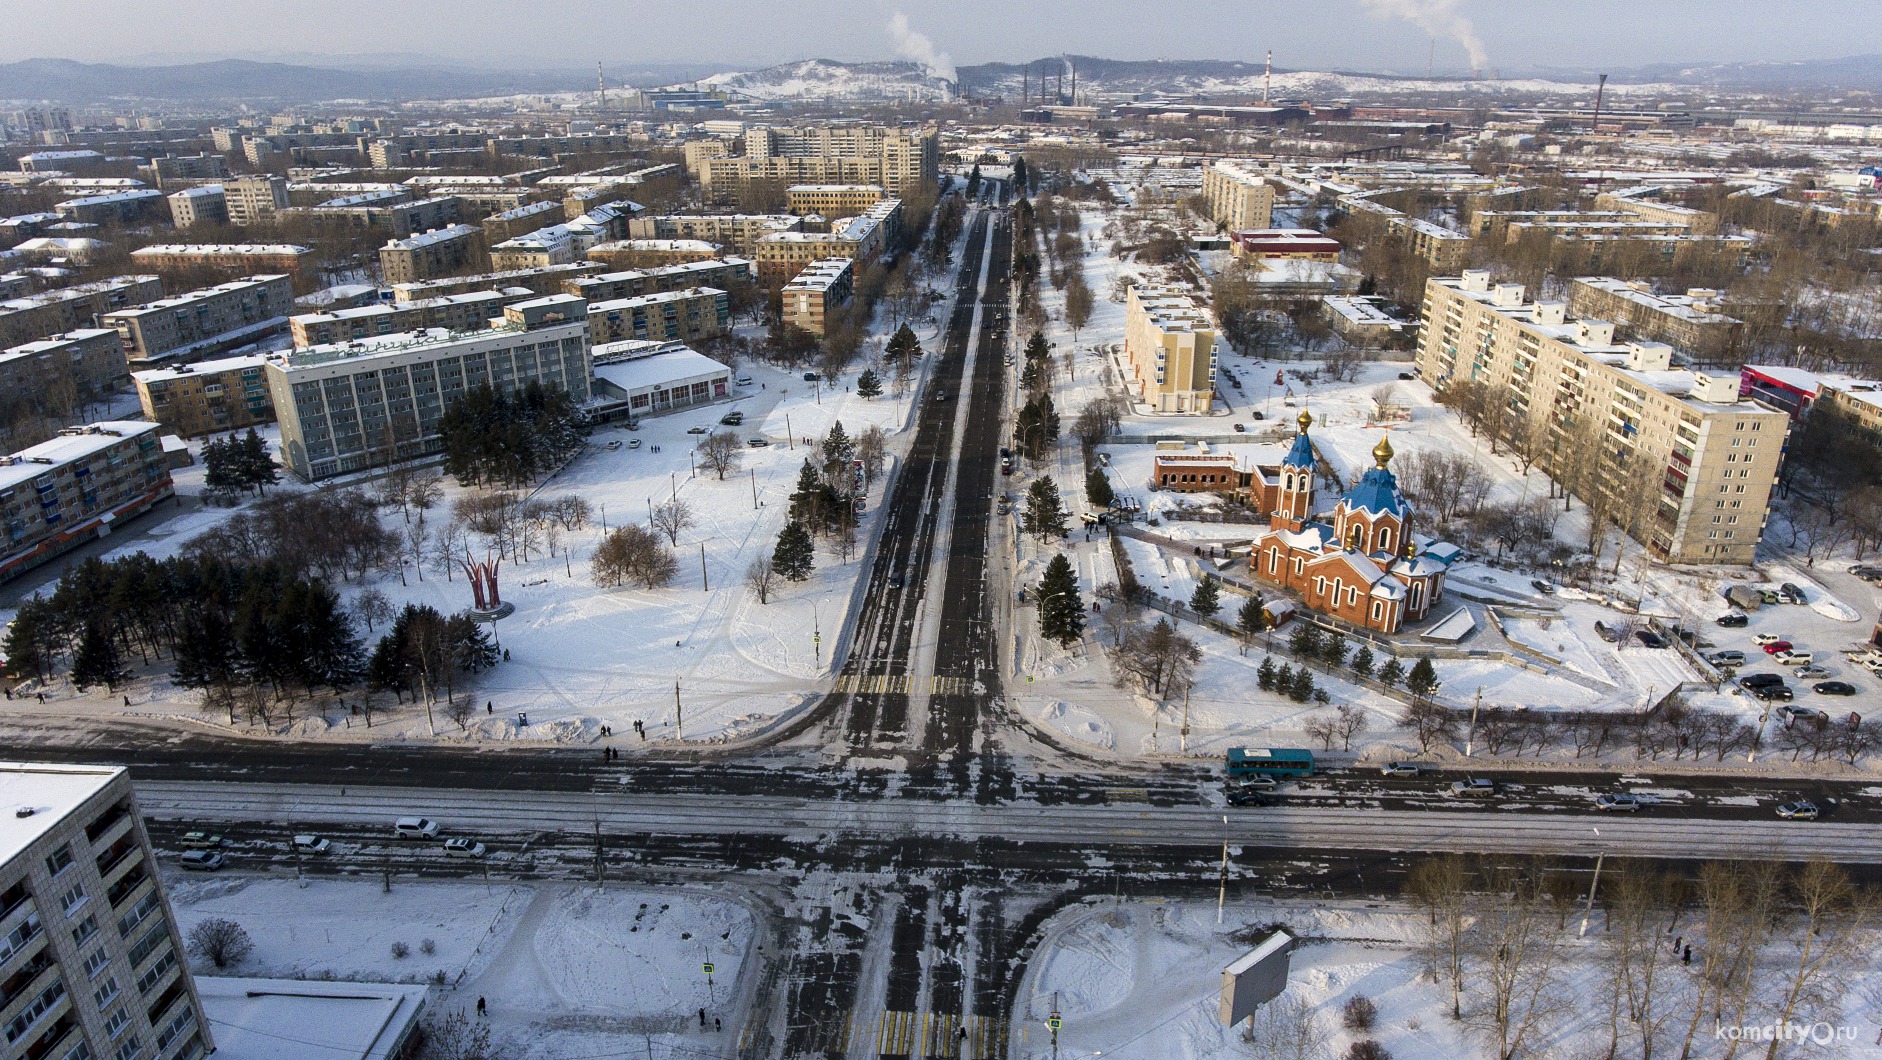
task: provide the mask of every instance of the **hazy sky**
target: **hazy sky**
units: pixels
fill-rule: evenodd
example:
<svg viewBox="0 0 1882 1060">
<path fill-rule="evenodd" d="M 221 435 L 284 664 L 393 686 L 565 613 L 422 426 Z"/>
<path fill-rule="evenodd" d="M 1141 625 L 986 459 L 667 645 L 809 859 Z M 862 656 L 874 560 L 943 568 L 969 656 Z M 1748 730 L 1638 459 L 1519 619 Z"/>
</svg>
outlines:
<svg viewBox="0 0 1882 1060">
<path fill-rule="evenodd" d="M 120 0 L 0 0 L 0 61 L 47 56 L 101 60 L 156 60 L 226 56 L 308 60 L 322 55 L 399 53 L 492 63 L 579 66 L 594 62 L 713 62 L 735 67 L 814 57 L 854 60 L 894 57 L 899 45 L 890 27 L 897 10 L 906 12 L 911 33 L 898 39 L 905 51 L 920 52 L 925 36 L 934 52 L 964 64 L 1074 52 L 1116 58 L 1259 58 L 1271 46 L 1278 66 L 1423 70 L 1431 37 L 1438 36 L 1438 66 L 1455 70 L 1469 67 L 1467 42 L 1475 35 L 1489 64 L 1506 71 L 1543 66 L 1624 66 L 1651 62 L 1824 58 L 1882 51 L 1882 0 L 940 0 L 918 5 L 877 0 Z"/>
</svg>

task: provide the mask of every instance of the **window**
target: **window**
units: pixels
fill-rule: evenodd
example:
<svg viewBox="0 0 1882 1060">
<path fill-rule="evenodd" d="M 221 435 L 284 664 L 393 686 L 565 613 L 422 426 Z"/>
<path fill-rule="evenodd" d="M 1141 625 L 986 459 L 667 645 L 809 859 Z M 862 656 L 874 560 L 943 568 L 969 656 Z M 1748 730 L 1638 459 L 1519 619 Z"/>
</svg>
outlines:
<svg viewBox="0 0 1882 1060">
<path fill-rule="evenodd" d="M 130 1023 L 130 1017 L 127 1011 L 120 1006 L 107 1015 L 104 1022 L 106 1034 L 114 1038 Z M 127 1044 L 136 1044 L 132 1042 Z"/>
<path fill-rule="evenodd" d="M 109 964 L 111 958 L 108 951 L 102 948 L 91 953 L 84 962 L 84 968 L 87 978 L 93 978 Z"/>
<path fill-rule="evenodd" d="M 61 846 L 46 858 L 46 865 L 49 874 L 56 877 L 73 863 L 73 856 L 69 843 Z"/>
<path fill-rule="evenodd" d="M 61 898 L 61 905 L 65 915 L 69 918 L 85 903 L 88 897 L 81 883 L 69 889 Z"/>
<path fill-rule="evenodd" d="M 92 938 L 97 932 L 95 917 L 88 915 L 70 930 L 75 946 L 81 946 Z"/>
<path fill-rule="evenodd" d="M 101 1009 L 116 998 L 120 992 L 120 988 L 115 977 L 108 977 L 94 989 L 94 1000 Z"/>
</svg>

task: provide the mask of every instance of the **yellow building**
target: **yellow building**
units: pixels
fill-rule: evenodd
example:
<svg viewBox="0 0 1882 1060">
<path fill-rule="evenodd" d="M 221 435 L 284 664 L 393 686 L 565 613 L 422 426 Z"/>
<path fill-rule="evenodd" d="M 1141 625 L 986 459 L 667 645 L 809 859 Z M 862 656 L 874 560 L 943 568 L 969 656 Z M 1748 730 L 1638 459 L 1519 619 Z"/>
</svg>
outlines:
<svg viewBox="0 0 1882 1060">
<path fill-rule="evenodd" d="M 1271 228 L 1274 192 L 1261 170 L 1252 162 L 1223 159 L 1204 170 L 1202 176 L 1202 194 L 1207 203 L 1211 220 L 1230 231 Z"/>
<path fill-rule="evenodd" d="M 798 184 L 786 189 L 787 211 L 796 215 L 817 214 L 832 220 L 860 215 L 876 204 L 888 198 L 886 190 L 878 184 Z"/>
<path fill-rule="evenodd" d="M 1140 285 L 1129 288 L 1124 346 L 1141 400 L 1156 412 L 1203 414 L 1212 409 L 1217 363 L 1213 348 L 1216 335 L 1211 314 L 1182 288 L 1165 285 Z"/>
</svg>

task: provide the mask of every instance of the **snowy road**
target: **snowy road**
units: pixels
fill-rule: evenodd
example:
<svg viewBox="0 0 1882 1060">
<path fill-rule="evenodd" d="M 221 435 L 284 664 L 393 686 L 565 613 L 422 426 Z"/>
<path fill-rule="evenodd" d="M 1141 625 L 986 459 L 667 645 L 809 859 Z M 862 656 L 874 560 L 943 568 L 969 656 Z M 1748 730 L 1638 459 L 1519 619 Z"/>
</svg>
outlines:
<svg viewBox="0 0 1882 1060">
<path fill-rule="evenodd" d="M 1852 863 L 1882 863 L 1882 832 L 1870 824 L 1676 818 L 1646 814 L 1626 818 L 1507 812 L 1484 806 L 1452 811 L 1274 807 L 1227 810 L 1203 807 L 1083 806 L 885 800 L 861 802 L 777 798 L 466 790 L 150 780 L 140 783 L 140 804 L 152 818 L 209 822 L 272 822 L 384 827 L 403 814 L 437 819 L 447 833 L 582 833 L 597 821 L 606 832 L 681 835 L 869 836 L 880 838 L 935 836 L 1091 847 L 1208 846 L 1223 842 L 1312 850 L 1416 851 L 1638 855 L 1671 858 L 1747 858 L 1822 859 Z"/>
</svg>

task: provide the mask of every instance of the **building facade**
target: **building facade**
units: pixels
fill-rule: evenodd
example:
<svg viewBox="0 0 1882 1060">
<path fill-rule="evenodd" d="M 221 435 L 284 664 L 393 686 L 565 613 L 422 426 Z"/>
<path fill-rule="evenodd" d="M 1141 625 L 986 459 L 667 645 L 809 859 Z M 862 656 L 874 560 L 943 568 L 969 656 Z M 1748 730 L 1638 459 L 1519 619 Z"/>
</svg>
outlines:
<svg viewBox="0 0 1882 1060">
<path fill-rule="evenodd" d="M 699 157 L 688 161 L 696 168 L 703 193 L 709 200 L 728 201 L 756 182 L 780 182 L 784 184 L 871 184 L 883 186 L 896 195 L 913 194 L 936 185 L 939 175 L 939 132 L 934 126 L 899 128 L 863 123 L 785 128 L 756 126 L 747 130 L 743 156 Z"/>
<path fill-rule="evenodd" d="M 1311 229 L 1251 229 L 1230 231 L 1231 252 L 1237 258 L 1297 260 L 1332 263 L 1338 263 L 1341 247 L 1336 239 Z"/>
<path fill-rule="evenodd" d="M 1501 433 L 1536 447 L 1538 466 L 1599 507 L 1658 558 L 1673 563 L 1750 564 L 1764 527 L 1789 425 L 1788 415 L 1740 399 L 1738 377 L 1672 369 L 1670 346 L 1649 342 L 1617 343 L 1612 321 L 1570 319 L 1563 303 L 1529 303 L 1520 284 L 1491 285 L 1489 273 L 1476 271 L 1452 278 L 1431 278 L 1426 286 L 1417 363 L 1420 378 L 1440 393 L 1466 383 L 1481 387 L 1507 410 Z"/>
<path fill-rule="evenodd" d="M 526 290 L 540 297 L 561 292 L 565 283 L 574 279 L 606 273 L 606 266 L 584 261 L 533 268 L 513 270 L 392 285 L 395 303 L 422 301 L 446 295 L 460 294 L 484 290 Z"/>
<path fill-rule="evenodd" d="M 886 190 L 879 185 L 863 184 L 804 184 L 791 186 L 786 189 L 787 212 L 796 215 L 816 214 L 832 220 L 856 216 L 889 197 Z"/>
<path fill-rule="evenodd" d="M 848 303 L 853 292 L 854 266 L 850 259 L 835 258 L 820 260 L 809 265 L 781 290 L 782 316 L 785 323 L 819 336 L 825 333 L 828 313 Z"/>
<path fill-rule="evenodd" d="M 1664 342 L 1707 359 L 1726 355 L 1738 348 L 1743 338 L 1745 322 L 1721 312 L 1721 292 L 1707 289 L 1692 289 L 1682 294 L 1656 294 L 1651 283 L 1603 277 L 1579 277 L 1571 280 L 1568 297 L 1568 313 L 1578 318 L 1591 318 L 1611 321 L 1638 337 Z"/>
<path fill-rule="evenodd" d="M 626 239 L 600 243 L 588 249 L 585 255 L 588 260 L 602 263 L 612 269 L 634 269 L 712 260 L 720 256 L 724 248 L 716 244 L 697 239 Z"/>
<path fill-rule="evenodd" d="M 103 314 L 99 322 L 120 332 L 128 358 L 136 366 L 150 366 L 159 361 L 188 362 L 286 330 L 293 303 L 291 277 L 278 274 L 253 276 L 151 303 L 143 307 Z"/>
<path fill-rule="evenodd" d="M 537 297 L 527 289 L 515 289 L 512 293 L 488 291 L 441 296 L 414 302 L 381 303 L 320 313 L 300 314 L 289 319 L 295 347 L 301 348 L 345 342 L 368 337 L 439 328 L 455 332 L 482 330 L 509 305 Z"/>
<path fill-rule="evenodd" d="M 1269 229 L 1271 225 L 1274 190 L 1259 167 L 1251 162 L 1224 159 L 1217 161 L 1202 172 L 1202 191 L 1211 219 L 1218 227 L 1229 231 Z"/>
<path fill-rule="evenodd" d="M 383 281 L 388 284 L 418 282 L 481 267 L 484 260 L 482 228 L 460 224 L 390 241 L 379 250 L 379 257 Z"/>
<path fill-rule="evenodd" d="M 722 335 L 728 330 L 730 320 L 729 297 L 725 291 L 707 287 L 700 287 L 661 292 L 629 298 L 589 303 L 587 309 L 590 342 L 594 345 L 629 340 L 685 342 Z"/>
<path fill-rule="evenodd" d="M 299 277 L 314 255 L 312 248 L 291 244 L 160 244 L 142 248 L 131 253 L 133 264 L 152 269 L 210 268 L 247 274 L 268 273 L 285 273 L 292 277 Z"/>
<path fill-rule="evenodd" d="M 285 178 L 263 175 L 250 175 L 223 180 L 222 185 L 229 223 L 240 226 L 274 222 L 280 212 L 289 206 L 288 186 Z"/>
<path fill-rule="evenodd" d="M 829 232 L 792 232 L 776 233 L 762 237 L 756 242 L 755 261 L 759 283 L 767 288 L 781 287 L 815 260 L 842 257 L 864 264 L 873 261 L 900 237 L 902 218 L 900 199 L 892 199 L 876 204 L 858 216 L 839 223 Z"/>
<path fill-rule="evenodd" d="M 1163 285 L 1134 285 L 1129 290 L 1126 306 L 1125 350 L 1139 400 L 1157 412 L 1203 414 L 1212 409 L 1217 367 L 1214 346 L 1216 334 L 1210 314 L 1184 289 Z"/>
<path fill-rule="evenodd" d="M 173 227 L 185 229 L 204 224 L 210 225 L 227 223 L 228 219 L 225 194 L 218 184 L 183 189 L 167 196 Z"/>
<path fill-rule="evenodd" d="M 628 222 L 628 236 L 638 239 L 698 239 L 720 244 L 735 253 L 748 256 L 754 253 L 757 241 L 767 235 L 804 231 L 805 218 L 786 214 L 713 214 L 709 215 L 660 215 L 636 217 Z"/>
<path fill-rule="evenodd" d="M 591 391 L 590 345 L 579 299 L 556 296 L 506 307 L 504 325 L 468 335 L 437 330 L 379 337 L 273 355 L 267 363 L 268 382 L 281 431 L 281 450 L 287 466 L 300 478 L 310 481 L 442 451 L 437 425 L 452 401 L 466 390 L 484 383 L 510 393 L 533 381 L 565 389 L 577 404 L 588 401 Z"/>
<path fill-rule="evenodd" d="M 155 423 L 132 421 L 104 421 L 66 429 L 51 439 L 0 459 L 0 521 L 5 528 L 5 554 L 0 559 L 0 581 L 14 577 L 84 542 L 106 534 L 115 523 L 142 513 L 174 492 Z"/>
<path fill-rule="evenodd" d="M 114 329 L 82 329 L 56 336 L 0 351 L 0 390 L 10 397 L 23 395 L 39 398 L 52 393 L 65 393 L 73 405 L 103 397 L 116 388 L 129 374 L 123 343 Z"/>
<path fill-rule="evenodd" d="M 8 1060 L 65 1060 L 121 1058 L 197 1060 L 215 1047 L 188 967 L 183 940 L 161 886 L 154 853 L 140 817 L 126 769 L 116 767 L 31 763 L 0 764 L 0 809 L 10 818 L 0 860 L 0 967 L 8 993 L 0 1055 Z"/>
<path fill-rule="evenodd" d="M 155 301 L 164 296 L 160 277 L 150 275 L 130 275 L 0 301 L 0 348 L 7 348 L 52 335 L 95 326 L 102 314 Z"/>
<path fill-rule="evenodd" d="M 275 417 L 265 371 L 266 355 L 252 355 L 142 371 L 132 374 L 145 417 L 184 437 L 229 431 L 272 422 Z"/>
</svg>

